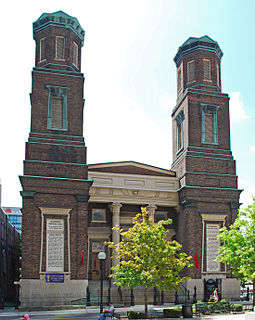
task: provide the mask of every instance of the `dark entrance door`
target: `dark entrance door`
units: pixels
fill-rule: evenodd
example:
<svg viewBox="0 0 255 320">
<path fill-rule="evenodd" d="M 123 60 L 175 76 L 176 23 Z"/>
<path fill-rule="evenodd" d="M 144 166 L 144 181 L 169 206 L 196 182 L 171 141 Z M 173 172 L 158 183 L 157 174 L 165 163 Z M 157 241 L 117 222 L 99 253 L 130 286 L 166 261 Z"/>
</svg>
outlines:
<svg viewBox="0 0 255 320">
<path fill-rule="evenodd" d="M 217 287 L 216 281 L 215 281 L 212 279 L 208 279 L 206 282 L 204 279 L 204 301 L 208 301 L 209 300 L 212 293 L 215 287 Z"/>
</svg>

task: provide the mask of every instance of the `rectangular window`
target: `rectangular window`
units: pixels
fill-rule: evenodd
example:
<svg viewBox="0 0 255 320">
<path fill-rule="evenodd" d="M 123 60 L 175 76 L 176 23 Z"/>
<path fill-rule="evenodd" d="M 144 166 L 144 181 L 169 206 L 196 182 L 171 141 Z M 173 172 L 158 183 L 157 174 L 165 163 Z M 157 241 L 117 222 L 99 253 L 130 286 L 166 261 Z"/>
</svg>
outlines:
<svg viewBox="0 0 255 320">
<path fill-rule="evenodd" d="M 214 143 L 214 114 L 205 113 L 204 118 L 205 116 L 205 141 L 207 142 Z"/>
<path fill-rule="evenodd" d="M 176 152 L 179 152 L 183 147 L 183 125 L 184 115 L 183 110 L 181 110 L 175 119 L 176 121 Z"/>
<path fill-rule="evenodd" d="M 155 216 L 154 221 L 156 223 L 159 221 L 168 219 L 167 218 L 167 212 L 155 212 Z"/>
<path fill-rule="evenodd" d="M 48 85 L 45 87 L 47 87 L 49 91 L 48 104 L 48 112 L 47 129 L 58 130 L 67 130 L 68 126 L 67 121 L 67 91 L 70 90 L 68 87 L 61 87 Z"/>
<path fill-rule="evenodd" d="M 178 123 L 177 124 L 177 150 L 178 152 L 181 148 L 182 150 L 182 139 L 183 129 L 182 122 Z"/>
<path fill-rule="evenodd" d="M 203 105 L 202 114 L 202 143 L 217 144 L 218 142 L 218 138 L 217 119 L 217 112 L 218 106 L 208 105 Z"/>
<path fill-rule="evenodd" d="M 52 108 L 52 118 L 51 122 L 52 128 L 56 128 L 63 129 L 63 97 L 53 96 L 52 97 L 52 102 L 51 100 Z"/>
<path fill-rule="evenodd" d="M 106 210 L 104 209 L 92 209 L 92 222 L 96 222 L 105 223 L 106 221 Z"/>
<path fill-rule="evenodd" d="M 207 59 L 205 59 L 203 60 L 204 74 L 204 80 L 209 81 L 213 80 L 211 78 L 211 61 Z"/>
<path fill-rule="evenodd" d="M 65 46 L 65 38 L 61 36 L 56 36 L 56 41 L 55 54 L 55 58 L 59 60 L 64 60 Z"/>
<path fill-rule="evenodd" d="M 187 82 L 191 82 L 195 81 L 195 62 L 193 59 L 191 62 L 190 60 L 187 64 Z"/>
<path fill-rule="evenodd" d="M 217 86 L 220 87 L 220 69 L 218 63 L 216 68 L 217 70 Z"/>
<path fill-rule="evenodd" d="M 38 60 L 42 61 L 46 59 L 46 39 L 45 37 L 41 39 L 40 40 L 40 59 Z"/>
<path fill-rule="evenodd" d="M 73 43 L 73 63 L 77 68 L 78 66 L 78 46 L 74 41 Z"/>
<path fill-rule="evenodd" d="M 177 83 L 178 89 L 177 87 L 178 93 L 182 88 L 182 72 L 181 67 L 178 71 L 177 76 Z"/>
</svg>

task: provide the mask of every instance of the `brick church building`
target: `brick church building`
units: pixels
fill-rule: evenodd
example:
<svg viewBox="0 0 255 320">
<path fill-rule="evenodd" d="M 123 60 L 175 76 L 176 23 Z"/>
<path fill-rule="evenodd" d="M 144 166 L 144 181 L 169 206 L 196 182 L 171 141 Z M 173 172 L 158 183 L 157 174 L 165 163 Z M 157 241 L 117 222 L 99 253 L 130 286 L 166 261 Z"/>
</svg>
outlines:
<svg viewBox="0 0 255 320">
<path fill-rule="evenodd" d="M 22 254 L 22 273 L 20 297 L 22 306 L 71 304 L 85 298 L 89 288 L 92 297 L 98 299 L 98 284 L 101 276 L 98 255 L 100 251 L 105 251 L 104 285 L 114 302 L 127 303 L 131 297 L 117 290 L 108 279 L 111 266 L 117 263 L 103 243 L 107 240 L 119 242 L 119 235 L 111 228 L 117 224 L 126 229 L 132 225 L 132 219 L 140 210 L 140 206 L 146 206 L 155 221 L 172 217 L 173 223 L 169 228 L 168 239 L 175 239 L 181 243 L 185 252 L 197 258 L 198 265 L 187 270 L 191 279 L 182 285 L 182 291 L 189 290 L 191 296 L 196 285 L 198 299 L 207 299 L 212 286 L 217 286 L 222 297 L 238 298 L 239 294 L 239 283 L 228 274 L 225 265 L 215 261 L 219 244 L 217 237 L 220 227 L 231 224 L 236 216 L 239 205 L 239 194 L 235 165 L 230 146 L 229 96 L 221 92 L 221 59 L 223 54 L 217 42 L 208 37 L 190 38 L 179 48 L 174 60 L 177 67 L 177 102 L 172 111 L 173 145 L 173 162 L 170 170 L 163 169 L 131 161 L 93 164 L 87 165 L 86 148 L 83 135 L 84 77 L 81 71 L 81 54 L 85 33 L 77 19 L 59 11 L 49 14 L 44 12 L 33 25 L 33 34 L 36 46 L 35 66 L 32 72 L 31 113 L 31 129 L 26 147 L 24 172 L 21 177 L 23 205 Z M 136 304 L 143 289 L 137 288 L 134 293 Z M 175 293 L 165 294 L 165 301 L 173 301 Z"/>
</svg>

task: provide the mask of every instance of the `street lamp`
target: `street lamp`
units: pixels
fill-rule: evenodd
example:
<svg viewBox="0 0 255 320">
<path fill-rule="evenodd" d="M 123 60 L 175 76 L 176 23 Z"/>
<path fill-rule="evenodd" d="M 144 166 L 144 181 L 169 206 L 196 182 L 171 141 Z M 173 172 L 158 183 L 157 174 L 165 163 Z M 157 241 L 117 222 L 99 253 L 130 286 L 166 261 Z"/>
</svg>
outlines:
<svg viewBox="0 0 255 320">
<path fill-rule="evenodd" d="M 102 251 L 98 253 L 98 257 L 100 261 L 100 270 L 101 276 L 100 278 L 101 282 L 100 299 L 100 315 L 103 311 L 103 263 L 106 258 L 106 253 Z"/>
</svg>

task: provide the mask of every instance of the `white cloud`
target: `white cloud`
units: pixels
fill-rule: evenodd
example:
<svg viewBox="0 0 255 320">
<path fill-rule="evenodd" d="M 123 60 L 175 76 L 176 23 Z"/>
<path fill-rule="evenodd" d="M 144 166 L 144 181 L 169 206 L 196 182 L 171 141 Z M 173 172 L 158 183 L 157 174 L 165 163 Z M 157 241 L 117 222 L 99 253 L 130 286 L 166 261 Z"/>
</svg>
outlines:
<svg viewBox="0 0 255 320">
<path fill-rule="evenodd" d="M 251 145 L 250 148 L 250 152 L 255 152 L 255 146 L 253 145 Z"/>
<path fill-rule="evenodd" d="M 255 189 L 253 188 L 247 188 L 241 193 L 240 198 L 240 203 L 242 203 L 242 206 L 240 207 L 244 208 L 246 207 L 253 202 L 253 198 L 251 197 L 255 196 Z"/>
<path fill-rule="evenodd" d="M 230 93 L 230 119 L 232 123 L 242 121 L 250 118 L 250 116 L 246 114 L 246 110 L 245 112 L 243 101 L 241 101 L 241 96 L 240 92 L 234 92 Z"/>
<path fill-rule="evenodd" d="M 153 117 L 146 109 L 143 105 L 140 105 L 129 97 L 124 96 L 119 87 L 108 84 L 108 88 L 102 88 L 100 95 L 91 88 L 86 100 L 85 111 L 85 136 L 88 148 L 88 163 L 132 160 L 170 169 L 171 161 L 171 125 L 169 111 L 162 106 L 163 112 L 165 113 L 164 120 Z M 86 85 L 90 86 L 89 80 Z"/>
</svg>

